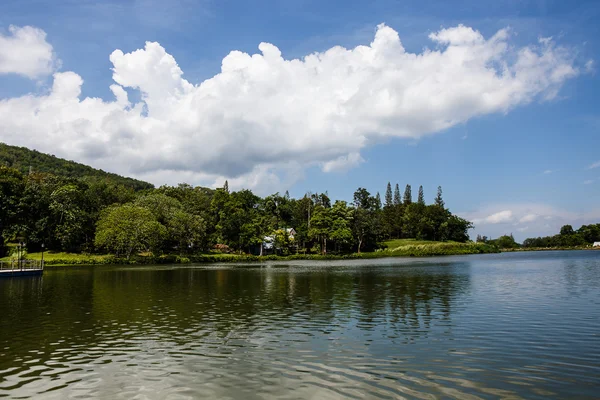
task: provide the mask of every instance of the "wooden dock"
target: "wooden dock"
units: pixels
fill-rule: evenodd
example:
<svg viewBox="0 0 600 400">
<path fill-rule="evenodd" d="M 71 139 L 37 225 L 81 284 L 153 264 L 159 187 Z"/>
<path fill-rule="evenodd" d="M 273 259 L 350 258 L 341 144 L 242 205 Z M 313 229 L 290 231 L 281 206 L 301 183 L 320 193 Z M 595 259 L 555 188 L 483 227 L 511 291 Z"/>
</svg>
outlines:
<svg viewBox="0 0 600 400">
<path fill-rule="evenodd" d="M 6 277 L 29 276 L 38 276 L 43 274 L 44 265 L 43 261 L 33 260 L 13 260 L 9 261 L 0 261 L 0 278 Z"/>
</svg>

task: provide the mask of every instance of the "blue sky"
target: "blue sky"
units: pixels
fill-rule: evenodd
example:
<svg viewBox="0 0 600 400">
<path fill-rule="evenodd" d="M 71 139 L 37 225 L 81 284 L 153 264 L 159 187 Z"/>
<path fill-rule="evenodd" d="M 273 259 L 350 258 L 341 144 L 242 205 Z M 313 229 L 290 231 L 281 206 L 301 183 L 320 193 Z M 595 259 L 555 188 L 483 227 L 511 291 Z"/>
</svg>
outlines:
<svg viewBox="0 0 600 400">
<path fill-rule="evenodd" d="M 381 22 L 397 33 L 406 52 L 417 54 L 446 44 L 433 43 L 430 34 L 462 25 L 480 33 L 487 41 L 502 29 L 509 28 L 507 53 L 501 61 L 512 64 L 523 47 L 539 45 L 538 38 L 552 37 L 554 46 L 567 54 L 562 62 L 577 70 L 554 86 L 537 90 L 529 101 L 515 100 L 490 111 L 465 112 L 447 127 L 409 128 L 406 132 L 390 123 L 402 125 L 407 117 L 377 120 L 339 145 L 339 152 L 329 151 L 339 143 L 331 141 L 328 149 L 301 145 L 292 135 L 272 154 L 278 138 L 285 136 L 300 116 L 284 110 L 265 124 L 274 136 L 262 136 L 253 128 L 229 142 L 222 138 L 247 126 L 237 119 L 225 125 L 192 125 L 203 116 L 180 114 L 179 119 L 189 118 L 183 126 L 166 123 L 160 129 L 172 129 L 173 141 L 167 136 L 146 136 L 153 145 L 136 152 L 140 145 L 132 139 L 138 133 L 126 133 L 125 118 L 110 124 L 124 124 L 109 132 L 104 114 L 98 125 L 86 110 L 67 126 L 59 117 L 40 120 L 40 127 L 17 121 L 0 127 L 0 141 L 31 147 L 106 169 L 151 180 L 155 184 L 187 181 L 193 184 L 216 185 L 226 177 L 238 187 L 250 187 L 262 194 L 289 189 L 295 197 L 309 191 L 328 191 L 332 198 L 350 199 L 357 186 L 384 193 L 387 181 L 403 185 L 424 186 L 426 198 L 433 199 L 437 185 L 442 185 L 448 208 L 475 221 L 477 233 L 493 236 L 512 232 L 518 238 L 555 233 L 562 223 L 582 224 L 600 221 L 600 167 L 588 168 L 600 160 L 600 113 L 598 106 L 600 82 L 596 69 L 600 53 L 600 4 L 596 1 L 431 1 L 232 1 L 62 1 L 4 0 L 0 6 L 0 33 L 7 38 L 17 35 L 8 28 L 32 26 L 46 34 L 44 42 L 51 46 L 52 64 L 25 72 L 0 65 L 0 99 L 7 101 L 28 95 L 38 98 L 53 92 L 54 73 L 75 72 L 83 81 L 78 99 L 90 97 L 110 102 L 116 97 L 109 87 L 117 82 L 127 94 L 131 108 L 149 98 L 141 117 L 150 116 L 166 103 L 156 98 L 166 89 L 157 84 L 165 75 L 140 78 L 154 59 L 149 48 L 144 59 L 127 56 L 154 41 L 172 57 L 188 83 L 175 82 L 178 92 L 187 92 L 186 84 L 198 85 L 220 73 L 223 59 L 233 50 L 256 55 L 261 41 L 276 45 L 286 61 L 340 46 L 350 49 L 371 43 Z M 201 129 L 213 130 L 223 154 L 214 155 L 211 134 L 194 139 L 193 149 L 185 137 Z M 426 124 L 428 119 L 446 121 L 452 117 L 452 106 L 439 117 L 433 107 L 424 109 L 432 115 L 409 124 Z M 303 141 L 319 142 L 333 128 L 317 126 Z M 0 51 L 25 53 L 28 49 L 12 41 Z M 124 55 L 121 68 L 108 57 L 118 48 Z M 305 95 L 299 88 L 290 88 L 286 98 L 294 108 L 294 96 Z M 43 127 L 57 126 L 51 140 L 43 136 Z M 65 75 L 64 86 L 78 87 L 73 75 Z M 362 122 L 337 121 L 347 130 Z M 1 115 L 13 115 L 24 106 L 20 103 Z M 286 91 L 288 80 L 268 89 Z M 117 152 L 106 143 L 132 148 Z M 302 130 L 311 130 L 320 121 L 310 121 Z M 211 158 L 187 169 L 185 163 Z M 346 157 L 343 168 L 338 168 L 338 157 Z M 365 139 L 359 147 L 346 143 Z M 112 67 L 122 76 L 114 81 Z M 103 113 L 112 113 L 110 105 L 103 106 Z M 477 104 L 477 96 L 464 104 Z M 59 106 L 68 113 L 68 102 Z M 264 147 L 251 148 L 258 140 Z M 332 58 L 334 64 L 346 60 Z M 557 49 L 550 55 L 561 56 Z"/>
</svg>

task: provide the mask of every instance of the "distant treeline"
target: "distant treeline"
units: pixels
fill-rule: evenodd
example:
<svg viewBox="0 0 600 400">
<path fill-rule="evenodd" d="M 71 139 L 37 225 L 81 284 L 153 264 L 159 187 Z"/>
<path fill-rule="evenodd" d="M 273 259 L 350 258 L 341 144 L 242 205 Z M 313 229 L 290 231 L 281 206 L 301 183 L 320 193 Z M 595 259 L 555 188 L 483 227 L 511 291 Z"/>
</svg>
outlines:
<svg viewBox="0 0 600 400">
<path fill-rule="evenodd" d="M 415 238 L 429 240 L 467 242 L 471 223 L 452 214 L 445 206 L 440 187 L 432 204 L 426 205 L 422 186 L 414 203 L 410 185 L 406 186 L 402 198 L 397 184 L 395 190 L 388 184 L 383 203 L 378 193 L 373 196 L 364 188 L 357 189 L 351 202 L 331 200 L 326 193 L 308 193 L 298 200 L 278 193 L 262 198 L 247 190 L 229 191 L 228 185 L 215 190 L 183 184 L 136 191 L 134 187 L 115 180 L 68 177 L 39 172 L 25 173 L 18 169 L 0 166 L 0 243 L 26 242 L 28 251 L 39 251 L 43 242 L 49 250 L 76 252 L 108 252 L 120 257 L 127 257 L 143 252 L 158 254 L 199 254 L 215 248 L 223 252 L 233 251 L 263 255 L 265 240 L 270 244 L 269 248 L 281 255 L 297 252 L 328 254 L 341 254 L 376 250 L 387 238 Z M 290 235 L 290 228 L 294 229 L 296 235 Z"/>
<path fill-rule="evenodd" d="M 49 173 L 54 175 L 85 179 L 89 181 L 92 180 L 108 180 L 116 184 L 122 185 L 133 188 L 135 190 L 150 189 L 154 187 L 152 184 L 142 181 L 99 170 L 86 165 L 66 160 L 50 155 L 42 153 L 22 147 L 12 146 L 0 142 L 0 166 L 5 166 L 14 168 L 25 174 L 31 171 Z"/>
<path fill-rule="evenodd" d="M 563 248 L 585 246 L 589 246 L 596 242 L 600 242 L 600 224 L 582 225 L 578 230 L 574 230 L 571 225 L 565 225 L 561 227 L 559 234 L 551 236 L 532 238 L 525 239 L 522 244 L 516 242 L 512 234 L 508 235 L 504 235 L 496 239 L 490 239 L 485 236 L 478 235 L 476 241 L 494 245 L 500 248 L 506 249 L 513 248 Z"/>
</svg>

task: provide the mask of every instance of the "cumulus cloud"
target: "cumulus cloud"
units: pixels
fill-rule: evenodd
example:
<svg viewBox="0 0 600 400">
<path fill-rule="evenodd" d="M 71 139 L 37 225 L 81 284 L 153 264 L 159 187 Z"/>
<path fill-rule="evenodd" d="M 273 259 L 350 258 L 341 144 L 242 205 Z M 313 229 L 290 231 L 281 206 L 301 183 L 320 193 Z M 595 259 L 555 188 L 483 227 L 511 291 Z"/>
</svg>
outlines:
<svg viewBox="0 0 600 400">
<path fill-rule="evenodd" d="M 379 25 L 372 43 L 348 49 L 339 46 L 298 59 L 285 59 L 274 44 L 260 43 L 258 55 L 233 50 L 223 59 L 220 73 L 198 84 L 188 83 L 176 61 L 159 43 L 147 42 L 144 48 L 127 53 L 117 49 L 110 55 L 114 83 L 110 88 L 115 98 L 110 100 L 80 96 L 83 79 L 73 72 L 54 73 L 54 85 L 49 93 L 0 100 L 0 141 L 31 147 L 112 171 L 145 179 L 183 180 L 187 177 L 194 184 L 214 184 L 225 179 L 245 187 L 256 187 L 266 181 L 275 184 L 300 178 L 305 167 L 318 165 L 326 172 L 346 169 L 362 163 L 361 150 L 389 137 L 415 139 L 435 133 L 482 115 L 507 111 L 535 100 L 553 99 L 565 81 L 578 75 L 579 70 L 570 51 L 548 39 L 519 49 L 509 45 L 510 31 L 502 30 L 489 38 L 466 26 L 443 29 L 430 35 L 434 48 L 416 54 L 405 51 L 397 32 L 385 25 Z M 140 91 L 141 101 L 132 104 L 125 89 Z"/>
<path fill-rule="evenodd" d="M 472 221 L 476 224 L 482 223 L 491 224 L 496 224 L 508 222 L 512 220 L 513 213 L 509 210 L 504 210 L 492 214 L 482 218 L 477 218 Z"/>
<path fill-rule="evenodd" d="M 341 156 L 334 160 L 324 163 L 322 168 L 324 172 L 341 171 L 345 171 L 362 163 L 364 160 L 359 153 L 351 153 L 345 156 Z"/>
<path fill-rule="evenodd" d="M 46 34 L 43 30 L 29 26 L 19 27 L 11 25 L 8 30 L 8 34 L 5 35 L 0 32 L 0 74 L 15 73 L 33 79 L 48 75 L 52 73 L 58 65 L 58 61 L 54 55 L 53 48 L 46 40 Z"/>
<path fill-rule="evenodd" d="M 527 214 L 519 219 L 519 223 L 523 223 L 532 222 L 539 218 L 540 217 L 536 214 L 535 214 L 529 213 L 531 214 Z"/>
</svg>

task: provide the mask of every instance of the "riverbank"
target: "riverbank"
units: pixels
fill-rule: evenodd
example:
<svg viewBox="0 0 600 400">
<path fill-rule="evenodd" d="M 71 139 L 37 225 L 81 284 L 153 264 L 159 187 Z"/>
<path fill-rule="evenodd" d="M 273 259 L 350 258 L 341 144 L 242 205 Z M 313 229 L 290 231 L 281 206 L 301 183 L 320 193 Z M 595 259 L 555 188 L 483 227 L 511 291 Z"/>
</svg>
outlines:
<svg viewBox="0 0 600 400">
<path fill-rule="evenodd" d="M 600 247 L 584 246 L 572 246 L 568 247 L 541 247 L 519 248 L 504 248 L 499 250 L 502 252 L 525 252 L 546 251 L 561 251 L 584 250 L 593 250 L 600 251 Z"/>
<path fill-rule="evenodd" d="M 263 256 L 256 256 L 244 254 L 210 253 L 183 256 L 175 255 L 163 255 L 159 256 L 147 255 L 137 255 L 128 259 L 116 257 L 112 255 L 105 255 L 45 252 L 44 259 L 46 266 L 92 265 L 156 264 L 218 263 L 240 263 L 274 261 L 305 260 L 333 260 L 356 259 L 368 259 L 390 257 L 422 257 L 494 253 L 500 252 L 496 247 L 481 243 L 435 242 L 419 241 L 408 239 L 385 241 L 386 248 L 373 252 L 368 252 L 344 254 L 296 254 L 284 256 L 271 255 Z M 41 260 L 42 253 L 28 253 L 26 259 Z M 10 261 L 9 256 L 1 260 Z"/>
</svg>

